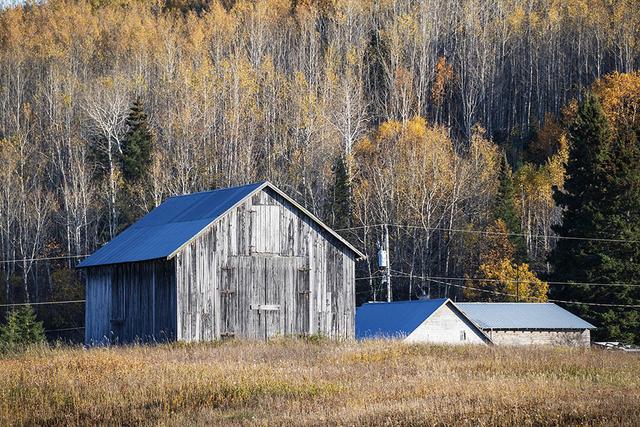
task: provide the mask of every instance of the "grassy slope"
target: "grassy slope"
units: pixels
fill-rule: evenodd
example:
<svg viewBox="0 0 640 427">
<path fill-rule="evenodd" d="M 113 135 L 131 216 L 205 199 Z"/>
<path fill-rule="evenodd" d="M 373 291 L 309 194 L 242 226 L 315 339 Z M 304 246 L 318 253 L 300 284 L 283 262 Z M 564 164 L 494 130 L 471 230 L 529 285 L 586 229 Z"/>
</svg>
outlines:
<svg viewBox="0 0 640 427">
<path fill-rule="evenodd" d="M 533 349 L 421 346 L 387 342 L 349 343 L 311 342 L 281 340 L 268 343 L 231 342 L 197 345 L 174 345 L 84 350 L 79 348 L 32 350 L 25 354 L 0 358 L 0 424 L 92 424 L 97 422 L 119 424 L 145 423 L 179 425 L 196 423 L 263 424 L 422 424 L 426 423 L 465 424 L 619 424 L 640 425 L 640 356 L 600 351 L 557 349 Z"/>
</svg>

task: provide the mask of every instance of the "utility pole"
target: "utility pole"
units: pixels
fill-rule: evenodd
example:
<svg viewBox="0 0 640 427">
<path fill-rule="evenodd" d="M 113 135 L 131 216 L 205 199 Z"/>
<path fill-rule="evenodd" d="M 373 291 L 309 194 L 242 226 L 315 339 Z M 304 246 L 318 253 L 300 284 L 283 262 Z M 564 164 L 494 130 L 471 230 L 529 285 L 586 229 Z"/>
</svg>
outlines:
<svg viewBox="0 0 640 427">
<path fill-rule="evenodd" d="M 384 271 L 382 278 L 382 283 L 383 287 L 386 283 L 387 291 L 387 302 L 392 302 L 392 296 L 391 275 L 389 258 L 389 242 L 388 227 L 385 223 L 383 226 L 383 235 L 382 244 L 378 243 L 378 267 Z"/>
<path fill-rule="evenodd" d="M 391 281 L 390 258 L 389 237 L 388 228 L 386 224 L 384 225 L 385 241 L 385 247 L 387 259 L 386 275 L 387 289 L 387 302 L 391 302 L 393 298 Z"/>
<path fill-rule="evenodd" d="M 392 300 L 391 272 L 390 267 L 390 262 L 389 237 L 387 224 L 384 224 L 382 230 L 383 234 L 382 241 L 378 240 L 376 244 L 378 251 L 378 266 L 383 272 L 381 283 L 383 287 L 386 283 L 387 291 L 387 302 L 391 302 Z M 375 299 L 375 292 L 374 294 L 374 301 Z"/>
</svg>

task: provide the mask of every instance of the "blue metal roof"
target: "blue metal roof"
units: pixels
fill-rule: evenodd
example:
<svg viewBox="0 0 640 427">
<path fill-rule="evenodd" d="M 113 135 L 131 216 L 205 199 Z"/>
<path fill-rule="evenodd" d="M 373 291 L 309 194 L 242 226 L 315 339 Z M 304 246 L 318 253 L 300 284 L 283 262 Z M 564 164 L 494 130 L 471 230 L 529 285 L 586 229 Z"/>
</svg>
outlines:
<svg viewBox="0 0 640 427">
<path fill-rule="evenodd" d="M 448 299 L 442 299 L 421 300 L 413 301 L 401 301 L 388 303 L 378 302 L 366 303 L 357 308 L 355 317 L 356 335 L 356 339 L 377 338 L 398 338 L 407 336 L 412 332 L 430 316 L 441 306 L 446 303 Z"/>
<path fill-rule="evenodd" d="M 265 184 L 261 182 L 241 186 L 179 196 L 171 197 L 84 260 L 77 266 L 82 268 L 103 265 L 149 260 L 168 257 L 202 230 L 231 208 Z"/>
<path fill-rule="evenodd" d="M 594 326 L 568 311 L 553 303 L 477 303 L 469 302 L 467 303 L 456 303 L 457 307 L 470 319 L 481 328 L 486 329 L 594 329 Z"/>
</svg>

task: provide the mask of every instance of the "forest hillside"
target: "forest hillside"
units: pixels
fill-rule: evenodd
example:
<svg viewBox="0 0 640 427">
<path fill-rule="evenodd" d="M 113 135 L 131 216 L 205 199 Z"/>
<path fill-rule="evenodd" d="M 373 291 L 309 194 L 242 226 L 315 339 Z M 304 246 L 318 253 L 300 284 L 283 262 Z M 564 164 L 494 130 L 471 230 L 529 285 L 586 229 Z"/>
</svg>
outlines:
<svg viewBox="0 0 640 427">
<path fill-rule="evenodd" d="M 636 117 L 640 99 L 640 11 L 635 0 L 385 0 L 381 1 L 341 0 L 47 0 L 3 9 L 0 19 L 0 303 L 66 301 L 65 305 L 35 307 L 49 332 L 82 328 L 83 281 L 72 267 L 84 257 L 169 196 L 269 179 L 370 255 L 358 268 L 357 301 L 387 297 L 374 255 L 384 232 L 389 234 L 394 298 L 439 297 L 479 300 L 558 301 L 602 327 L 595 337 L 639 342 L 640 268 L 629 262 L 639 250 L 640 226 L 634 206 L 640 165 L 634 162 L 640 126 Z M 589 211 L 573 213 L 588 192 L 583 183 L 608 182 L 601 195 L 626 194 L 620 204 L 590 202 Z M 582 265 L 581 271 L 562 269 L 562 265 Z M 591 143 L 597 151 L 579 151 Z M 600 171 L 589 176 L 574 171 Z"/>
</svg>

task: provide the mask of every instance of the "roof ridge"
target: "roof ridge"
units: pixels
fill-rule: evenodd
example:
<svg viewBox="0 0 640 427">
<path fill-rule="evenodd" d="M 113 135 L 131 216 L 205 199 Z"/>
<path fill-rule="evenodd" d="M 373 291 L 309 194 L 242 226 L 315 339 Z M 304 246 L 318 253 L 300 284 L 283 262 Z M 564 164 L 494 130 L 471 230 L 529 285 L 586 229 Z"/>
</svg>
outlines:
<svg viewBox="0 0 640 427">
<path fill-rule="evenodd" d="M 503 305 L 512 304 L 525 305 L 523 304 L 532 305 L 540 305 L 544 304 L 551 305 L 558 305 L 552 302 L 532 302 L 528 301 L 518 302 L 508 302 L 500 301 L 496 302 L 490 301 L 485 302 L 479 301 L 459 301 L 461 302 L 456 302 L 456 304 L 495 304 L 495 305 L 499 304 Z"/>
<path fill-rule="evenodd" d="M 374 304 L 378 305 L 387 304 L 411 303 L 426 302 L 437 302 L 435 301 L 444 302 L 446 301 L 450 298 L 438 298 L 434 299 L 424 299 L 408 300 L 390 301 L 392 302 L 386 301 L 368 301 L 363 304 Z"/>
<path fill-rule="evenodd" d="M 222 187 L 214 189 L 194 192 L 190 193 L 182 194 L 176 194 L 169 197 L 167 199 L 173 198 L 184 197 L 213 193 L 218 191 L 229 190 L 234 190 L 246 187 L 256 186 L 257 187 L 269 182 L 268 180 L 259 181 L 230 187 Z"/>
</svg>

